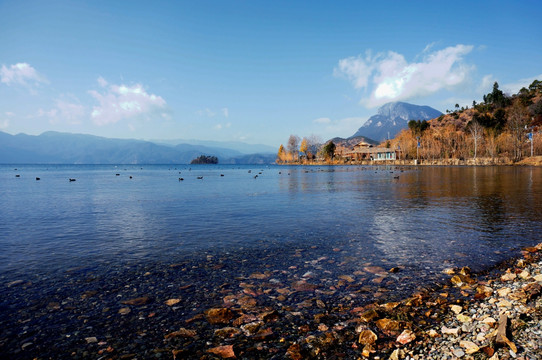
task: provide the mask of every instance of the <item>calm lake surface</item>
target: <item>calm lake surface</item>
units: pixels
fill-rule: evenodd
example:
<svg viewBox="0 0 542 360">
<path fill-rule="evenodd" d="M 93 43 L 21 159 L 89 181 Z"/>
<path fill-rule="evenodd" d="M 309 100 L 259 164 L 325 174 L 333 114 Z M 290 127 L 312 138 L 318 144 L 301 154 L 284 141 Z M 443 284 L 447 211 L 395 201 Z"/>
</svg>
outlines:
<svg viewBox="0 0 542 360">
<path fill-rule="evenodd" d="M 511 167 L 426 167 L 401 169 L 393 167 L 336 167 L 178 166 L 125 166 L 11 165 L 0 167 L 0 276 L 5 280 L 39 274 L 53 275 L 75 266 L 97 267 L 113 263 L 170 262 L 204 253 L 217 254 L 244 251 L 255 253 L 262 249 L 280 254 L 287 249 L 313 249 L 308 258 L 297 258 L 300 263 L 325 255 L 334 248 L 342 250 L 335 257 L 345 256 L 363 259 L 363 263 L 404 267 L 414 271 L 438 273 L 445 267 L 467 265 L 479 270 L 516 253 L 519 248 L 539 242 L 542 228 L 542 169 Z"/>
<path fill-rule="evenodd" d="M 331 327 L 339 320 L 349 325 L 350 309 L 376 302 L 397 301 L 421 289 L 431 289 L 450 280 L 441 270 L 468 265 L 475 271 L 487 270 L 502 260 L 518 255 L 521 248 L 539 243 L 542 226 L 542 168 L 514 167 L 379 167 L 183 166 L 56 166 L 2 165 L 0 175 L 0 357 L 14 359 L 42 358 L 71 359 L 100 358 L 109 346 L 120 354 L 138 354 L 143 358 L 170 356 L 172 349 L 184 348 L 187 358 L 201 357 L 211 344 L 222 344 L 214 334 L 216 327 L 202 319 L 206 308 L 230 306 L 253 317 L 274 308 L 280 319 L 271 332 L 296 342 L 296 332 L 325 312 Z M 178 330 L 180 325 L 195 329 L 199 335 L 194 339 L 164 340 L 165 334 Z M 244 342 L 253 340 L 242 337 L 236 340 L 248 358 L 255 356 Z M 126 299 L 146 298 L 144 305 L 127 307 Z M 168 299 L 175 299 L 176 306 L 166 305 Z M 282 348 L 276 357 L 286 356 Z"/>
</svg>

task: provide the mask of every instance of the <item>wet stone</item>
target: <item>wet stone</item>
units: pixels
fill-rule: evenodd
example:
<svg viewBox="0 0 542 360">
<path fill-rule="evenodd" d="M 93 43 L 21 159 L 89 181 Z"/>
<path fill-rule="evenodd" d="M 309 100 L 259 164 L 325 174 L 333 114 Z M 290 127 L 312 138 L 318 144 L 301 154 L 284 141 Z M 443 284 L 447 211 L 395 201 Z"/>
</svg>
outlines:
<svg viewBox="0 0 542 360">
<path fill-rule="evenodd" d="M 151 302 L 151 300 L 149 297 L 145 296 L 144 297 L 140 297 L 132 299 L 121 301 L 121 304 L 135 306 L 140 306 L 145 305 Z"/>
<path fill-rule="evenodd" d="M 234 316 L 233 312 L 230 309 L 226 308 L 214 308 L 210 309 L 205 312 L 205 316 L 207 320 L 210 324 L 225 324 L 229 322 Z"/>
</svg>

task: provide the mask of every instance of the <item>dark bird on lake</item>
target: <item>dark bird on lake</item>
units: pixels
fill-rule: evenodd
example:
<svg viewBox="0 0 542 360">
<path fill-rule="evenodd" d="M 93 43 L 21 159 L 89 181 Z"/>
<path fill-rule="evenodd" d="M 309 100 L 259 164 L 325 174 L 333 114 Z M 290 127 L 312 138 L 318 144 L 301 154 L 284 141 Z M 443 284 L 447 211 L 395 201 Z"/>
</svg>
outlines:
<svg viewBox="0 0 542 360">
<path fill-rule="evenodd" d="M 220 174 L 221 177 L 224 177 L 224 174 Z"/>
<path fill-rule="evenodd" d="M 178 178 L 179 181 L 184 181 L 184 178 L 180 178 L 182 177 Z"/>
<path fill-rule="evenodd" d="M 16 174 L 15 177 L 19 178 L 21 176 L 18 174 Z"/>
<path fill-rule="evenodd" d="M 197 179 L 203 179 L 203 176 L 198 176 Z"/>
<path fill-rule="evenodd" d="M 71 182 L 75 182 L 77 180 L 74 178 L 69 178 L 70 183 Z"/>
<path fill-rule="evenodd" d="M 38 177 L 36 177 L 36 181 L 42 180 Z"/>
</svg>

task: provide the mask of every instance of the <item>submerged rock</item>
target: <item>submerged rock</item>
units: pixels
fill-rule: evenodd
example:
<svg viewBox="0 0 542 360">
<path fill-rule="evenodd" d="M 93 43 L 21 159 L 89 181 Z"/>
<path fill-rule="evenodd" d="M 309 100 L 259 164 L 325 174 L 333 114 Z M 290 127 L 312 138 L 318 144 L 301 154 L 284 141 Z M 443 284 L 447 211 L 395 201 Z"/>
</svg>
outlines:
<svg viewBox="0 0 542 360">
<path fill-rule="evenodd" d="M 226 308 L 214 308 L 210 309 L 205 312 L 205 316 L 207 320 L 210 324 L 225 324 L 229 322 L 234 316 L 234 314 L 230 309 Z"/>
</svg>

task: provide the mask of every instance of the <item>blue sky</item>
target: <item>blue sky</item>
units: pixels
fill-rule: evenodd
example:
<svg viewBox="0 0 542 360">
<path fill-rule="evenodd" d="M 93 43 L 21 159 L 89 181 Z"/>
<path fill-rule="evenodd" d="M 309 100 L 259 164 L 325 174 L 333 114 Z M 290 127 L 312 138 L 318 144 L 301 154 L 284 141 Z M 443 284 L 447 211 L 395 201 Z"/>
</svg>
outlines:
<svg viewBox="0 0 542 360">
<path fill-rule="evenodd" d="M 490 91 L 496 80 L 503 90 L 513 93 L 537 78 L 542 80 L 542 3 L 538 1 L 381 1 L 368 3 L 357 1 L 57 1 L 0 1 L 0 130 L 10 133 L 38 134 L 50 130 L 123 138 L 154 139 L 191 139 L 247 142 L 276 146 L 287 141 L 290 134 L 319 136 L 323 141 L 336 136 L 349 137 L 383 104 L 393 100 L 431 106 L 443 112 L 456 104 L 469 105 Z"/>
</svg>

